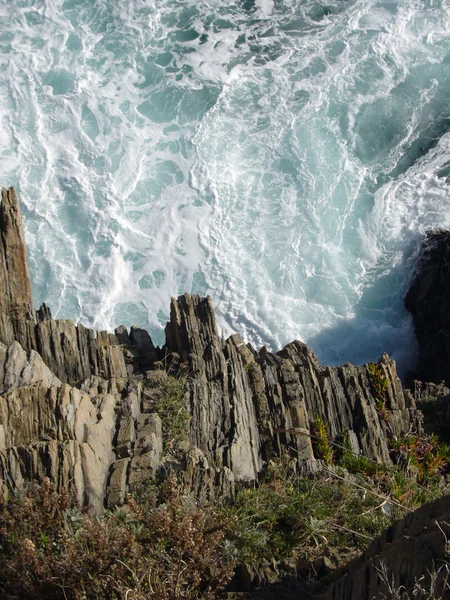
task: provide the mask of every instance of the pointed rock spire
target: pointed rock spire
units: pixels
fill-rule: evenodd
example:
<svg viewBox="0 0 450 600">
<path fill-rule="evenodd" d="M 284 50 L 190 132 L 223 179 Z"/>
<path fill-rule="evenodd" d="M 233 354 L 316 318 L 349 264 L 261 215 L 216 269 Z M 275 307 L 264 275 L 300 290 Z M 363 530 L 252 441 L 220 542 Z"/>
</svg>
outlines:
<svg viewBox="0 0 450 600">
<path fill-rule="evenodd" d="M 35 346 L 34 337 L 35 313 L 34 309 L 26 254 L 21 212 L 18 199 L 15 191 L 12 187 L 8 189 L 2 188 L 0 211 L 0 341 L 8 344 L 16 340 L 29 350 Z"/>
</svg>

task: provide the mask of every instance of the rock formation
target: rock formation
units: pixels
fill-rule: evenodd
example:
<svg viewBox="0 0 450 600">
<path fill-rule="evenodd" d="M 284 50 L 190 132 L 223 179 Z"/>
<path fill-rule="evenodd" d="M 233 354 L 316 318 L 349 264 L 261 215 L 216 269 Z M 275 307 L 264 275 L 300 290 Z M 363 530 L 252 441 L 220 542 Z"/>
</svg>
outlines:
<svg viewBox="0 0 450 600">
<path fill-rule="evenodd" d="M 446 496 L 425 505 L 398 522 L 373 541 L 365 553 L 337 572 L 330 578 L 327 592 L 316 600 L 372 600 L 376 598 L 395 598 L 395 592 L 401 594 L 403 590 L 412 590 L 419 580 L 424 589 L 430 589 L 430 573 L 440 573 L 440 581 L 449 576 L 447 568 L 450 556 L 450 497 Z M 425 598 L 436 598 L 431 595 L 418 596 Z M 442 599 L 450 597 L 449 591 Z"/>
<path fill-rule="evenodd" d="M 118 327 L 114 334 L 93 331 L 68 320 L 54 320 L 45 304 L 36 313 L 33 307 L 18 200 L 13 188 L 2 191 L 0 218 L 0 495 L 22 490 L 28 481 L 50 477 L 58 486 L 76 493 L 79 503 L 97 513 L 124 502 L 127 492 L 171 468 L 179 472 L 186 492 L 200 499 L 233 497 L 235 482 L 256 482 L 270 460 L 288 455 L 301 473 L 313 474 L 317 466 L 311 435 L 318 417 L 328 424 L 331 436 L 335 440 L 347 432 L 353 451 L 388 466 L 391 462 L 388 439 L 404 434 L 416 425 L 416 407 L 412 395 L 403 391 L 394 363 L 384 354 L 375 369 L 386 381 L 382 400 L 391 417 L 383 420 L 379 408 L 380 396 L 368 366 L 322 367 L 309 347 L 296 340 L 277 353 L 252 348 L 236 334 L 223 341 L 218 334 L 211 299 L 187 294 L 172 300 L 165 347 L 156 349 L 148 333 L 139 328 Z M 433 361 L 436 375 L 446 377 L 447 336 L 429 328 L 446 327 L 448 318 L 444 310 L 434 325 L 425 324 L 426 304 L 437 289 L 424 273 L 417 275 L 407 299 L 407 306 L 415 305 L 418 336 L 434 336 L 443 342 L 437 350 L 423 345 L 428 360 L 425 372 L 430 374 Z M 178 378 L 182 402 L 190 418 L 186 439 L 168 442 L 161 406 L 173 374 Z M 327 598 L 363 598 L 352 593 L 344 580 L 334 583 Z M 355 567 L 355 572 L 367 573 L 368 554 Z M 363 575 L 352 584 L 359 591 L 365 582 Z M 425 252 L 422 262 L 432 261 Z M 439 271 L 445 287 L 445 272 Z"/>
<path fill-rule="evenodd" d="M 34 310 L 26 255 L 21 213 L 17 196 L 13 187 L 6 191 L 3 187 L 0 208 L 0 341 L 9 344 L 16 340 L 28 349 L 35 346 L 34 334 L 35 314 Z"/>
<path fill-rule="evenodd" d="M 183 472 L 188 491 L 204 497 L 232 496 L 235 482 L 256 481 L 268 460 L 288 454 L 298 461 L 298 468 L 310 473 L 316 463 L 310 435 L 318 416 L 328 423 L 333 439 L 348 430 L 354 451 L 389 465 L 388 436 L 408 431 L 415 406 L 410 396 L 405 397 L 393 363 L 385 354 L 378 366 L 389 382 L 386 398 L 392 416 L 388 427 L 378 414 L 376 396 L 366 367 L 348 366 L 324 369 L 308 347 L 295 341 L 274 355 L 263 348 L 258 353 L 235 334 L 223 343 L 218 334 L 211 299 L 186 294 L 171 303 L 171 319 L 166 328 L 167 342 L 163 351 L 155 348 L 148 333 L 138 328 L 118 328 L 115 334 L 97 333 L 67 320 L 52 320 L 49 309 L 44 306 L 35 315 L 32 303 L 19 206 L 15 191 L 3 191 L 2 213 L 3 277 L 6 282 L 0 300 L 6 325 L 0 330 L 0 383 L 2 396 L 0 418 L 0 473 L 4 489 L 20 489 L 26 481 L 48 475 L 61 486 L 76 489 L 80 502 L 97 510 L 123 502 L 126 492 L 169 465 Z M 167 376 L 163 370 L 151 370 L 162 357 L 169 368 L 185 374 L 184 396 L 190 412 L 189 443 L 175 452 L 163 451 L 161 420 L 155 411 L 155 382 Z"/>
<path fill-rule="evenodd" d="M 405 299 L 405 306 L 412 314 L 414 322 L 416 336 L 419 344 L 420 352 L 417 369 L 415 374 L 416 378 L 422 381 L 439 383 L 443 381 L 450 386 L 450 231 L 431 231 L 426 236 L 422 245 L 421 254 L 415 272 Z"/>
</svg>

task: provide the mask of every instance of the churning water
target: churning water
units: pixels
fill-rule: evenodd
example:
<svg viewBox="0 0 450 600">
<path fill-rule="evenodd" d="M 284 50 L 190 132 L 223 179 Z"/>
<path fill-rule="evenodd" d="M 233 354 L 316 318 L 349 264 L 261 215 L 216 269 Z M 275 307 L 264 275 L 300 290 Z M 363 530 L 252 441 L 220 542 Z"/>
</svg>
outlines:
<svg viewBox="0 0 450 600">
<path fill-rule="evenodd" d="M 0 183 L 17 187 L 23 204 L 35 303 L 48 302 L 55 316 L 72 318 L 99 329 L 135 323 L 148 328 L 158 344 L 163 341 L 162 329 L 168 317 L 169 298 L 185 291 L 212 295 L 223 334 L 240 331 L 248 342 L 277 349 L 296 337 L 310 344 L 323 363 L 365 362 L 387 351 L 405 367 L 416 351 L 411 323 L 402 302 L 422 233 L 430 227 L 450 226 L 450 9 L 446 0 L 0 0 Z"/>
</svg>

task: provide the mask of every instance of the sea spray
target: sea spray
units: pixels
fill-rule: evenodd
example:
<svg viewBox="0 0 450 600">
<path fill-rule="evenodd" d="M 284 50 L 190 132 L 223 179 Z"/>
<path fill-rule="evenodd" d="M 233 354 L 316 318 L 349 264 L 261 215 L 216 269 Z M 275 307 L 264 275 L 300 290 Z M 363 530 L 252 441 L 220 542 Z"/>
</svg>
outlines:
<svg viewBox="0 0 450 600">
<path fill-rule="evenodd" d="M 17 186 L 23 203 L 35 303 L 46 301 L 56 316 L 73 318 L 100 329 L 134 323 L 149 328 L 156 342 L 162 344 L 170 297 L 186 291 L 211 295 L 223 333 L 242 331 L 247 341 L 277 349 L 296 337 L 309 343 L 324 363 L 365 362 L 389 351 L 404 370 L 413 358 L 415 348 L 411 322 L 402 303 L 422 233 L 430 227 L 449 227 L 450 125 L 450 9 L 445 2 L 386 2 L 373 0 L 216 2 L 45 0 L 0 0 L 0 115 L 2 184 Z"/>
</svg>

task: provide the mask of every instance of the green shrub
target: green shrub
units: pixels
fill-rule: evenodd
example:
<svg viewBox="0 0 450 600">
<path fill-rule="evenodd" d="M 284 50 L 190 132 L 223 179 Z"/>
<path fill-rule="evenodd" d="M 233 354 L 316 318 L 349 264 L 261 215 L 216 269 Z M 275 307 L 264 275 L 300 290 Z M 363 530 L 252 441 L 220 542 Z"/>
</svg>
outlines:
<svg viewBox="0 0 450 600">
<path fill-rule="evenodd" d="M 389 423 L 391 414 L 386 407 L 386 395 L 388 387 L 388 380 L 385 376 L 381 367 L 374 363 L 369 363 L 367 367 L 369 374 L 369 378 L 375 398 L 377 411 L 382 421 L 383 421 L 387 424 Z"/>
<path fill-rule="evenodd" d="M 361 455 L 357 455 L 353 452 L 350 440 L 349 432 L 347 429 L 342 435 L 340 441 L 340 446 L 338 456 L 338 464 L 344 468 L 350 473 L 354 474 L 361 473 L 368 475 L 373 475 L 383 470 L 383 465 L 377 464 Z"/>
<path fill-rule="evenodd" d="M 394 514 L 386 515 L 380 506 L 379 489 L 373 484 L 361 479 L 359 484 L 365 484 L 363 489 L 345 478 L 338 479 L 326 471 L 317 478 L 298 477 L 294 475 L 287 476 L 281 469 L 272 468 L 267 478 L 258 487 L 241 489 L 237 493 L 235 503 L 222 509 L 227 518 L 235 517 L 239 526 L 228 539 L 228 544 L 237 560 L 244 562 L 259 561 L 271 559 L 284 560 L 301 557 L 309 560 L 321 556 L 325 550 L 344 557 L 364 549 L 372 538 L 393 522 Z M 373 488 L 377 493 L 370 493 Z"/>
<path fill-rule="evenodd" d="M 153 392 L 153 396 L 151 410 L 158 413 L 162 421 L 163 437 L 164 444 L 166 448 L 171 448 L 178 443 L 189 439 L 189 431 L 190 415 L 186 403 L 184 395 L 184 384 L 183 380 L 170 375 L 166 376 L 165 375 L 158 380 L 145 383 Z"/>
<path fill-rule="evenodd" d="M 316 458 L 324 460 L 328 464 L 332 464 L 334 453 L 332 444 L 330 443 L 331 439 L 328 426 L 323 420 L 320 415 L 315 418 L 313 432 L 315 437 L 313 439 L 313 446 Z"/>
</svg>

